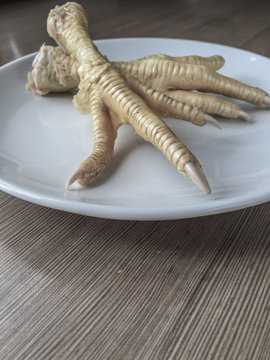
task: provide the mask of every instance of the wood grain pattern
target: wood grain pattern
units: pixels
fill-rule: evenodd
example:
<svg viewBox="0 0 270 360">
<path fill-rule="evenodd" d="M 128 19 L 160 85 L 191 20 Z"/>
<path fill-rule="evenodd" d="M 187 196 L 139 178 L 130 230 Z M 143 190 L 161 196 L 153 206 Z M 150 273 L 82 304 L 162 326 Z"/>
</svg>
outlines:
<svg viewBox="0 0 270 360">
<path fill-rule="evenodd" d="M 0 358 L 5 360 L 24 359 L 96 359 L 201 359 L 269 360 L 270 350 L 270 305 L 269 301 L 270 281 L 270 203 L 235 212 L 186 220 L 148 222 L 105 220 L 66 213 L 31 204 L 1 192 L 0 251 Z M 195 1 L 138 1 L 131 3 L 121 0 L 80 1 L 88 10 L 93 39 L 129 36 L 154 36 L 180 38 L 208 41 L 239 47 L 270 57 L 269 25 L 270 3 L 266 1 L 239 0 L 234 2 L 213 0 Z M 45 31 L 45 21 L 49 9 L 56 5 L 56 1 L 14 1 L 0 3 L 0 64 L 37 50 L 43 41 L 51 43 Z"/>
</svg>

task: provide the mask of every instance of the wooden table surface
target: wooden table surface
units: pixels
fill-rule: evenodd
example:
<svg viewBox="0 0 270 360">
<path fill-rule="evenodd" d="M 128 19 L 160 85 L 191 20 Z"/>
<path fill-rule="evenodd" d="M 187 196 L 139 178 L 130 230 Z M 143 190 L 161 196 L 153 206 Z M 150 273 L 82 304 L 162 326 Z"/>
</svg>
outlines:
<svg viewBox="0 0 270 360">
<path fill-rule="evenodd" d="M 165 221 L 126 221 L 102 219 L 67 213 L 32 204 L 1 192 L 0 251 L 0 358 L 5 360 L 24 359 L 248 359 L 270 359 L 270 305 L 269 301 L 270 227 L 270 203 L 230 213 L 190 219 Z M 123 37 L 166 37 L 191 39 L 219 43 L 242 48 L 270 57 L 270 1 L 249 0 L 221 1 L 216 0 L 150 1 L 99 0 L 81 2 L 88 10 L 92 39 Z M 0 3 L 0 65 L 37 50 L 43 42 L 53 43 L 46 33 L 45 25 L 48 12 L 58 1 L 8 1 Z M 270 82 L 270 69 L 266 75 Z"/>
</svg>

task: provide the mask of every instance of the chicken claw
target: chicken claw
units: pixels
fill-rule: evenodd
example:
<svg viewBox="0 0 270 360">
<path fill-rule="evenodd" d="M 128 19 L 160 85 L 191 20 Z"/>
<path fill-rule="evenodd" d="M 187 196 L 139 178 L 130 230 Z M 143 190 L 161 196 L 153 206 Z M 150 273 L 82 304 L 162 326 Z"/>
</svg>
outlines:
<svg viewBox="0 0 270 360">
<path fill-rule="evenodd" d="M 190 179 L 207 193 L 211 191 L 197 159 L 158 116 L 151 109 L 151 105 L 140 96 L 140 87 L 144 86 L 131 75 L 127 81 L 117 68 L 106 59 L 98 50 L 90 38 L 87 31 L 88 24 L 85 12 L 80 4 L 69 2 L 50 11 L 47 23 L 48 32 L 65 52 L 76 58 L 79 64 L 78 70 L 79 78 L 79 92 L 75 95 L 73 102 L 77 110 L 81 113 L 92 113 L 94 128 L 94 149 L 90 155 L 80 166 L 68 182 L 67 186 L 76 180 L 83 185 L 88 185 L 104 168 L 111 159 L 117 129 L 123 124 L 130 124 L 141 137 L 158 148 L 176 168 L 180 173 Z M 182 112 L 182 116 L 188 120 L 198 121 L 204 124 L 204 112 L 187 104 L 187 110 Z M 149 86 L 149 101 L 154 101 L 155 97 Z M 178 101 L 168 97 L 172 102 L 171 110 L 178 105 Z M 185 105 L 179 104 L 184 109 Z"/>
<path fill-rule="evenodd" d="M 205 94 L 205 92 L 215 93 L 245 101 L 260 107 L 270 106 L 270 95 L 261 89 L 246 85 L 234 79 L 216 73 L 225 64 L 223 57 L 216 55 L 206 58 L 195 55 L 180 57 L 172 57 L 164 54 L 150 55 L 140 59 L 126 62 L 111 62 L 99 52 L 89 36 L 86 13 L 80 4 L 69 2 L 50 11 L 47 23 L 48 31 L 63 51 L 51 46 L 43 45 L 33 63 L 33 70 L 28 75 L 27 89 L 38 95 L 44 95 L 50 92 L 62 92 L 79 87 L 79 91 L 73 98 L 74 105 L 80 113 L 92 113 L 92 119 L 94 142 L 92 151 L 88 158 L 83 161 L 68 180 L 66 187 L 77 181 L 82 185 L 89 185 L 105 168 L 112 158 L 118 128 L 123 124 L 130 124 L 142 138 L 156 146 L 176 168 L 180 173 L 192 181 L 207 194 L 212 191 L 197 159 L 169 128 L 160 117 L 174 118 L 189 121 L 198 126 L 209 124 L 221 130 L 221 124 L 209 114 L 215 114 L 225 117 L 250 121 L 249 115 L 237 104 L 216 96 Z"/>
</svg>

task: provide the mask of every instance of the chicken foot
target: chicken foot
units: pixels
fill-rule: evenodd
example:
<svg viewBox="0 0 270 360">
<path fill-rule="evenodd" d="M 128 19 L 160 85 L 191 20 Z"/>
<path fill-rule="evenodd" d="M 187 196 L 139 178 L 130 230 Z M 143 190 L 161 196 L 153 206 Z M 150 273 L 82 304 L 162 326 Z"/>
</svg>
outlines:
<svg viewBox="0 0 270 360">
<path fill-rule="evenodd" d="M 68 3 L 63 6 L 57 7 L 50 12 L 47 23 L 48 32 L 65 52 L 76 58 L 79 63 L 78 73 L 80 78 L 79 91 L 74 97 L 73 102 L 77 110 L 81 113 L 87 113 L 91 111 L 93 118 L 99 119 L 93 104 L 98 104 L 102 108 L 106 109 L 110 117 L 111 125 L 116 130 L 121 124 L 130 124 L 142 138 L 156 146 L 172 163 L 180 173 L 192 180 L 208 194 L 211 190 L 195 156 L 179 141 L 175 135 L 167 126 L 151 109 L 148 105 L 128 84 L 117 68 L 101 55 L 87 33 L 87 19 L 83 8 L 78 3 Z M 76 180 L 83 185 L 89 184 L 92 179 L 90 175 L 92 166 L 88 167 L 92 158 L 91 154 L 88 159 L 82 163 L 72 176 L 67 186 Z M 100 128 L 100 132 L 105 136 L 107 129 Z M 99 167 L 95 175 L 104 169 Z M 129 82 L 133 82 L 130 77 Z M 134 78 L 134 88 L 136 82 Z M 198 114 L 202 113 L 198 109 Z"/>
<path fill-rule="evenodd" d="M 29 76 L 28 88 L 37 93 L 43 94 L 47 91 L 46 86 L 52 91 L 65 91 L 78 85 L 79 91 L 72 101 L 79 113 L 92 113 L 92 117 L 94 133 L 94 146 L 91 154 L 78 168 L 68 181 L 67 187 L 76 181 L 83 185 L 88 185 L 105 167 L 112 157 L 118 127 L 124 124 L 130 124 L 141 137 L 154 145 L 167 157 L 180 173 L 190 179 L 204 191 L 210 194 L 210 188 L 197 159 L 157 115 L 170 116 L 190 121 L 198 125 L 209 123 L 217 124 L 215 120 L 203 111 L 219 113 L 224 116 L 248 118 L 246 114 L 238 106 L 228 101 L 215 97 L 211 104 L 209 95 L 193 93 L 186 90 L 197 89 L 203 91 L 215 92 L 245 100 L 260 106 L 270 105 L 270 98 L 268 94 L 260 89 L 249 87 L 234 80 L 223 77 L 215 72 L 225 63 L 220 56 L 210 60 L 194 56 L 182 58 L 172 58 L 165 55 L 152 55 L 134 62 L 120 63 L 110 63 L 98 50 L 90 38 L 87 31 L 87 19 L 84 10 L 78 3 L 68 3 L 51 11 L 48 18 L 47 27 L 49 33 L 66 54 L 62 53 L 63 58 L 58 64 L 54 72 L 53 85 L 46 83 L 49 77 L 45 65 L 40 73 L 35 78 L 35 68 Z M 43 89 L 39 89 L 37 78 L 41 79 Z M 175 79 L 176 75 L 182 75 L 182 79 Z M 218 101 L 225 102 L 220 105 Z"/>
</svg>

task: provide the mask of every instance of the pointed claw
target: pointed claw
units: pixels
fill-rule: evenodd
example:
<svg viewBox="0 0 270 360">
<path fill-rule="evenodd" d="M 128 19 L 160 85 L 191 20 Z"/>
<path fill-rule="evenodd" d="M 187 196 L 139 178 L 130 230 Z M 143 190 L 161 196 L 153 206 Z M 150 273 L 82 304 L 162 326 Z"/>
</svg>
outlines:
<svg viewBox="0 0 270 360">
<path fill-rule="evenodd" d="M 250 118 L 249 114 L 241 110 L 238 115 L 238 118 L 241 119 L 242 119 L 248 122 L 249 120 L 250 122 Z"/>
<path fill-rule="evenodd" d="M 209 194 L 211 193 L 211 189 L 205 176 L 201 168 L 194 163 L 190 161 L 185 165 L 185 169 L 186 173 L 191 181 L 192 181 L 202 190 L 207 194 Z"/>
<path fill-rule="evenodd" d="M 76 181 L 82 178 L 84 173 L 82 169 L 78 168 L 71 176 L 68 181 L 67 180 L 66 186 L 65 188 L 67 189 Z"/>
<path fill-rule="evenodd" d="M 264 104 L 267 106 L 270 106 L 270 96 L 266 95 L 268 96 L 265 96 L 264 100 Z"/>
<path fill-rule="evenodd" d="M 213 117 L 207 114 L 204 114 L 204 119 L 205 123 L 206 123 L 215 127 L 219 129 L 220 130 L 222 130 L 222 127 L 220 123 Z"/>
</svg>

